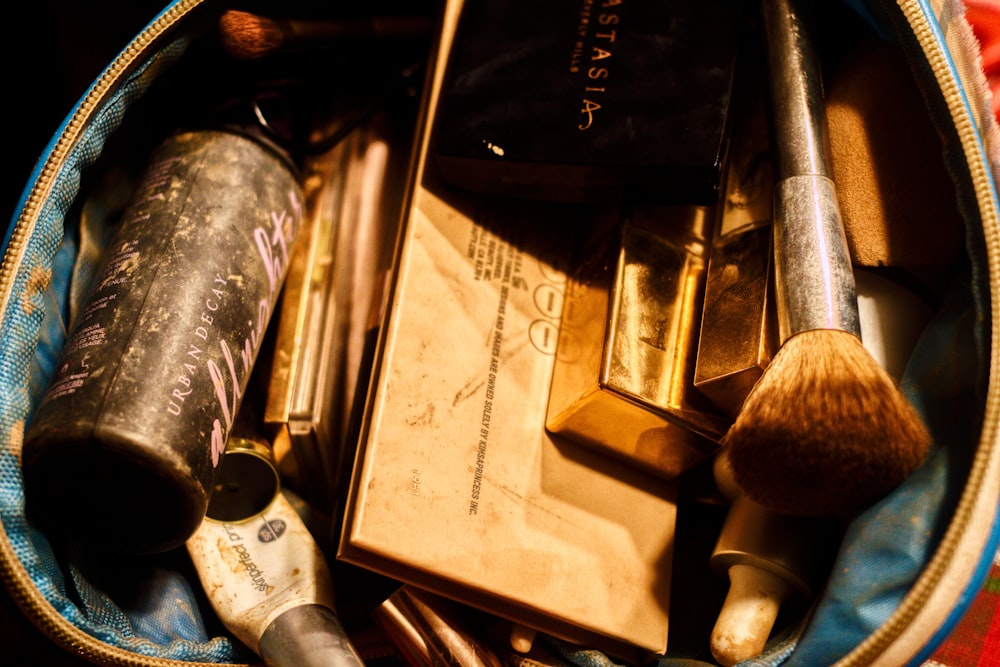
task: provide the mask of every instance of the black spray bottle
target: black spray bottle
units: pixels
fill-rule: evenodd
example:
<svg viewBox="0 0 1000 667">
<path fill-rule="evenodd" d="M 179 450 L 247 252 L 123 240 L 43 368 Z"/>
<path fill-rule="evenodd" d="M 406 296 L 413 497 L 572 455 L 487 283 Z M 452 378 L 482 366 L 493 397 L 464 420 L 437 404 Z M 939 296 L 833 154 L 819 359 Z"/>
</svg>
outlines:
<svg viewBox="0 0 1000 667">
<path fill-rule="evenodd" d="M 121 551 L 154 553 L 182 545 L 202 522 L 219 465 L 286 272 L 290 251 L 302 218 L 302 193 L 295 167 L 281 151 L 239 131 L 201 130 L 171 135 L 155 152 L 103 260 L 88 300 L 71 331 L 58 366 L 24 436 L 23 463 L 28 511 L 47 529 L 74 539 Z"/>
</svg>

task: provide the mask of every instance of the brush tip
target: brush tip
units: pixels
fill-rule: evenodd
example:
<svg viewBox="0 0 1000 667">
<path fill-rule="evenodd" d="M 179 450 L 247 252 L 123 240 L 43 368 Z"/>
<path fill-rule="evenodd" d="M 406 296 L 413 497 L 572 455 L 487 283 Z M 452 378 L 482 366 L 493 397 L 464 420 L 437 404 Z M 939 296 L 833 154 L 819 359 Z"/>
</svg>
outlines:
<svg viewBox="0 0 1000 667">
<path fill-rule="evenodd" d="M 250 60 L 261 58 L 280 47 L 283 39 L 282 31 L 274 21 L 252 13 L 236 10 L 226 10 L 219 19 L 219 32 L 223 47 L 232 55 L 238 58 Z"/>
<path fill-rule="evenodd" d="M 746 564 L 735 564 L 728 569 L 730 587 L 710 637 L 710 649 L 715 659 L 724 667 L 730 667 L 762 654 L 783 603 L 792 593 L 791 587 L 780 577 L 765 569 Z"/>
<path fill-rule="evenodd" d="M 839 331 L 823 330 L 799 333 L 784 343 L 752 391 L 724 440 L 734 476 L 747 495 L 771 511 L 792 515 L 848 517 L 869 506 L 898 486 L 923 460 L 930 445 L 930 436 L 918 413 L 854 335 Z"/>
</svg>

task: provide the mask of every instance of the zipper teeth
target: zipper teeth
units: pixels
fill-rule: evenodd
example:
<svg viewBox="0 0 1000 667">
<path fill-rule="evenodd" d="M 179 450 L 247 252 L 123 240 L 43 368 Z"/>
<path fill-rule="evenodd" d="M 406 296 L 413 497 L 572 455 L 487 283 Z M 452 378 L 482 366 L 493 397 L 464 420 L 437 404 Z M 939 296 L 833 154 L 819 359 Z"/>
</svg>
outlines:
<svg viewBox="0 0 1000 667">
<path fill-rule="evenodd" d="M 6 311 L 15 276 L 23 259 L 25 247 L 35 227 L 42 206 L 52 189 L 56 176 L 95 110 L 125 72 L 142 57 L 163 33 L 201 4 L 204 0 L 178 0 L 138 35 L 132 41 L 101 75 L 77 107 L 41 168 L 16 222 L 0 267 L 0 312 Z M 54 609 L 37 588 L 15 554 L 5 533 L 0 531 L 0 579 L 4 582 L 17 605 L 29 615 L 42 633 L 62 648 L 95 664 L 122 667 L 225 667 L 217 663 L 200 663 L 151 657 L 106 644 L 73 625 Z"/>
<path fill-rule="evenodd" d="M 57 645 L 72 654 L 95 664 L 111 667 L 227 667 L 219 663 L 199 663 L 151 657 L 109 645 L 95 638 L 67 621 L 49 606 L 43 595 L 34 585 L 24 568 L 13 564 L 16 558 L 0 560 L 0 576 L 9 586 L 11 596 L 20 608 L 40 612 L 32 614 L 38 629 Z M 10 552 L 11 547 L 5 533 L 0 530 L 0 549 Z"/>
<path fill-rule="evenodd" d="M 18 218 L 0 268 L 0 311 L 5 310 L 15 274 L 22 258 L 24 247 L 34 228 L 40 208 L 51 190 L 55 176 L 94 109 L 121 74 L 144 53 L 154 38 L 200 4 L 204 0 L 180 0 L 133 40 L 93 86 L 75 112 L 42 168 Z M 837 665 L 845 667 L 870 663 L 909 626 L 942 578 L 971 516 L 990 453 L 980 446 L 962 497 L 947 531 L 933 558 L 893 616 Z M 42 632 L 63 646 L 100 664 L 121 666 L 154 667 L 209 665 L 220 667 L 217 663 L 179 662 L 140 655 L 102 643 L 50 611 L 33 615 L 42 622 Z M 925 22 L 917 0 L 900 0 L 899 4 L 937 75 L 941 77 L 948 69 L 939 45 Z M 48 604 L 34 586 L 24 569 L 0 559 L 0 572 L 5 580 L 12 583 L 12 593 L 19 604 L 27 608 L 48 609 Z M 976 159 L 970 162 L 977 198 L 988 219 L 996 219 L 989 178 Z M 1000 242 L 992 226 L 984 224 L 991 284 L 1000 284 Z M 963 146 L 974 146 L 976 131 L 965 114 L 952 114 Z M 950 110 L 958 108 L 962 103 L 956 80 L 950 75 L 939 80 Z M 1000 420 L 1000 402 L 987 401 L 983 433 L 994 433 Z M 992 331 L 993 347 L 1000 345 L 1000 327 L 994 317 Z M 4 550 L 9 552 L 10 546 L 4 535 Z"/>
<path fill-rule="evenodd" d="M 16 222 L 0 267 L 0 312 L 5 312 L 14 278 L 23 258 L 25 246 L 33 231 L 40 211 L 51 191 L 55 179 L 69 152 L 76 144 L 83 129 L 89 120 L 94 110 L 123 73 L 145 53 L 155 38 L 203 2 L 203 0 L 179 0 L 138 35 L 101 75 L 77 107 L 41 169 Z"/>
<path fill-rule="evenodd" d="M 997 434 L 1000 423 L 1000 401 L 988 399 L 984 415 L 982 437 L 960 500 L 949 526 L 933 557 L 898 608 L 888 620 L 838 663 L 836 667 L 850 667 L 869 664 L 909 627 L 943 578 L 965 532 L 976 505 L 989 461 L 998 445 Z M 978 133 L 969 116 L 963 111 L 964 101 L 955 77 L 947 64 L 943 49 L 927 22 L 918 0 L 899 0 L 899 4 L 934 72 L 943 93 L 968 160 L 977 200 L 983 215 L 983 225 L 987 255 L 989 281 L 991 289 L 1000 284 L 1000 238 L 996 224 L 987 224 L 998 219 L 989 175 L 975 151 Z M 1000 310 L 993 295 L 992 302 L 991 344 L 993 349 L 1000 349 Z M 995 396 L 998 388 L 996 375 L 991 374 L 988 397 Z"/>
</svg>

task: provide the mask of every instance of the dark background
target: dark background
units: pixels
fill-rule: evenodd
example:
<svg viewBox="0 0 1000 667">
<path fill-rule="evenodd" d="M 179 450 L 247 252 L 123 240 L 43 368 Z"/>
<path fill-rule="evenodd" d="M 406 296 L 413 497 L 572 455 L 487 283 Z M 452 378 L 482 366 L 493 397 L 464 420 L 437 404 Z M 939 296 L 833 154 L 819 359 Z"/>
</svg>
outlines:
<svg viewBox="0 0 1000 667">
<path fill-rule="evenodd" d="M 84 0 L 31 0 L 18 4 L 17 18 L 8 18 L 5 39 L 1 39 L 5 85 L 3 104 L 5 119 L 5 164 L 0 213 L 4 230 L 15 212 L 18 200 L 36 161 L 60 124 L 92 82 L 127 43 L 166 6 L 168 0 L 118 0 L 99 2 Z"/>
<path fill-rule="evenodd" d="M 17 19 L 10 13 L 2 46 L 5 93 L 3 99 L 5 137 L 1 143 L 5 169 L 0 196 L 2 223 L 4 231 L 16 210 L 19 198 L 37 159 L 61 123 L 90 85 L 122 48 L 166 6 L 167 0 L 141 0 L 96 2 L 85 0 L 30 0 L 17 5 Z M 0 667 L 31 665 L 70 667 L 85 664 L 67 656 L 26 621 L 6 592 L 0 591 L 0 633 L 4 645 L 0 653 Z"/>
</svg>

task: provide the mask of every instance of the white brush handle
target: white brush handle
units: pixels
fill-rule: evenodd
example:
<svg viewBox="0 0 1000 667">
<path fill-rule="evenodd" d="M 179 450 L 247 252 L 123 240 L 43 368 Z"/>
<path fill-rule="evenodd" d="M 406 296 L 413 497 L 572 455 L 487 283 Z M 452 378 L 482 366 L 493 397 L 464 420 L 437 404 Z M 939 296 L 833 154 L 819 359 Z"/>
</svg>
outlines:
<svg viewBox="0 0 1000 667">
<path fill-rule="evenodd" d="M 729 568 L 730 588 L 710 638 L 710 650 L 717 661 L 725 667 L 731 666 L 760 655 L 764 649 L 782 605 L 792 592 L 790 586 L 781 578 L 763 569 L 737 564 Z"/>
<path fill-rule="evenodd" d="M 780 338 L 782 343 L 794 334 L 817 329 L 833 329 L 849 332 L 860 338 L 857 298 L 851 261 L 834 185 L 830 177 L 821 75 L 818 60 L 808 36 L 808 30 L 790 0 L 762 0 L 762 13 L 767 45 L 773 121 L 776 176 L 774 195 L 774 232 L 776 295 Z"/>
</svg>

